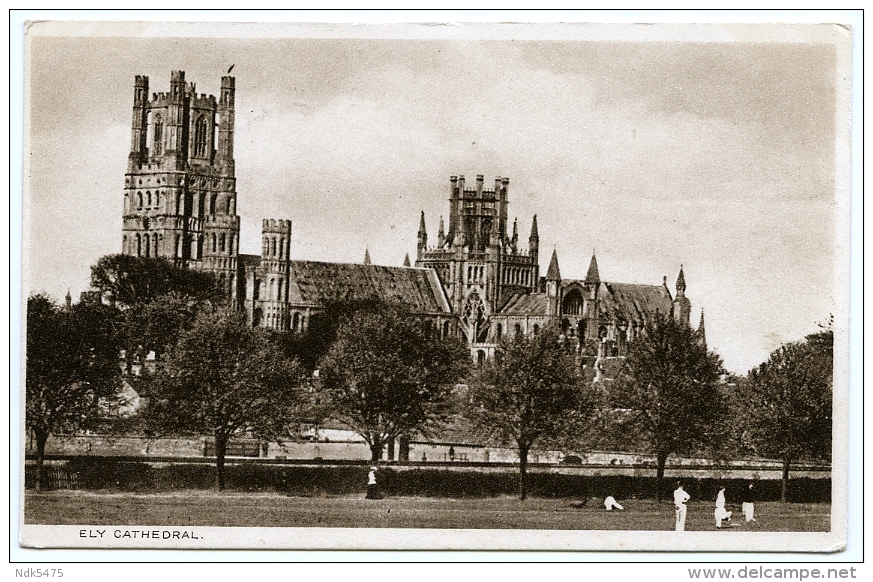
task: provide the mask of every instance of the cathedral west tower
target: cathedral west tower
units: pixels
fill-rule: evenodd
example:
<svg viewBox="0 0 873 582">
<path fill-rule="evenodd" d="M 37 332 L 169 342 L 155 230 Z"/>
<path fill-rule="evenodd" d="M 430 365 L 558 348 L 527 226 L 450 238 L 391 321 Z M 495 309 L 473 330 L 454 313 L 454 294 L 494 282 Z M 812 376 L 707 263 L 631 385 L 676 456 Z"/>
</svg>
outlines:
<svg viewBox="0 0 873 582">
<path fill-rule="evenodd" d="M 222 77 L 219 97 L 197 93 L 194 83 L 186 83 L 184 71 L 172 71 L 169 91 L 149 94 L 149 78 L 144 76 L 135 76 L 131 145 L 125 183 L 122 253 L 134 256 L 167 258 L 177 264 L 211 272 L 235 305 L 240 284 L 238 273 L 239 217 L 236 213 L 236 197 L 233 150 L 235 94 L 235 78 L 228 76 Z"/>
</svg>

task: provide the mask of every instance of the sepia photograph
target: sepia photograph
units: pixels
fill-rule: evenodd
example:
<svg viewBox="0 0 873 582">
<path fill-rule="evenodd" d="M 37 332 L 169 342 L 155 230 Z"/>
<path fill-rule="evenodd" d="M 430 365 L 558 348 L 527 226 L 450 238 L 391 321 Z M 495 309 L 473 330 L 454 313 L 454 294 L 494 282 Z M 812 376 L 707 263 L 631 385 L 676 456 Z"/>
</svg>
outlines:
<svg viewBox="0 0 873 582">
<path fill-rule="evenodd" d="M 24 150 L 21 405 L 20 542 L 23 547 L 70 548 L 765 551 L 839 552 L 847 540 L 851 27 L 838 24 L 352 24 L 67 22 L 27 22 L 24 55 Z"/>
</svg>

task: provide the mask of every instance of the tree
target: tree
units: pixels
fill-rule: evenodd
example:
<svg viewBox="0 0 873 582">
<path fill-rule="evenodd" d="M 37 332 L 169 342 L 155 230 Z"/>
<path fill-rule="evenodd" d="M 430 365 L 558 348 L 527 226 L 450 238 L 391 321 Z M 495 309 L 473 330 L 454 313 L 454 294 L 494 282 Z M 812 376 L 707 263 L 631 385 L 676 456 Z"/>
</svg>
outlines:
<svg viewBox="0 0 873 582">
<path fill-rule="evenodd" d="M 645 324 L 643 335 L 629 345 L 627 358 L 617 380 L 610 389 L 610 401 L 614 410 L 620 410 L 627 430 L 640 435 L 643 447 L 655 453 L 657 458 L 657 498 L 659 502 L 663 491 L 663 480 L 666 461 L 670 454 L 688 454 L 699 448 L 717 444 L 724 412 L 724 401 L 718 389 L 719 379 L 723 367 L 719 356 L 707 350 L 693 329 L 669 316 L 657 313 Z"/>
<path fill-rule="evenodd" d="M 805 341 L 786 344 L 771 353 L 767 361 L 751 371 L 741 396 L 743 416 L 746 420 L 744 437 L 759 454 L 782 459 L 782 478 L 781 501 L 787 501 L 789 474 L 791 462 L 802 459 L 830 459 L 832 439 L 833 363 L 833 330 L 827 329 L 821 332 L 807 336 Z"/>
<path fill-rule="evenodd" d="M 213 310 L 211 305 L 179 294 L 174 292 L 156 297 L 145 303 L 134 304 L 123 312 L 123 320 L 119 330 L 122 347 L 126 352 L 126 362 L 129 367 L 137 357 L 141 358 L 152 351 L 160 358 L 178 341 L 180 333 L 190 328 L 194 323 L 199 313 Z"/>
<path fill-rule="evenodd" d="M 468 350 L 455 338 L 438 338 L 438 333 L 402 309 L 384 307 L 378 310 L 359 310 L 347 317 L 339 326 L 334 343 L 320 362 L 320 382 L 315 395 L 330 408 L 332 416 L 362 436 L 370 447 L 372 461 L 379 461 L 385 444 L 403 434 L 427 430 L 446 413 L 446 403 L 453 387 L 463 376 L 470 359 Z"/>
<path fill-rule="evenodd" d="M 300 403 L 298 365 L 286 359 L 274 341 L 262 330 L 248 326 L 242 314 L 225 312 L 202 313 L 189 329 L 181 333 L 178 340 L 154 375 L 153 384 L 153 400 L 148 410 L 150 422 L 158 431 L 194 434 L 210 433 L 214 440 L 216 459 L 216 488 L 221 491 L 225 485 L 225 456 L 230 438 L 243 432 L 265 438 L 280 438 L 286 434 Z"/>
<path fill-rule="evenodd" d="M 101 297 L 109 304 L 124 308 L 147 303 L 160 296 L 175 293 L 183 297 L 200 301 L 220 302 L 224 295 L 217 286 L 212 274 L 178 266 L 163 258 L 148 258 L 117 254 L 102 257 L 91 268 L 91 287 L 100 293 Z"/>
<path fill-rule="evenodd" d="M 519 496 L 524 500 L 527 495 L 527 473 L 528 453 L 535 444 L 542 440 L 573 436 L 573 432 L 584 428 L 584 422 L 590 419 L 593 401 L 591 386 L 582 379 L 575 361 L 575 356 L 568 342 L 561 342 L 557 329 L 547 327 L 531 338 L 518 334 L 512 339 L 500 344 L 493 359 L 486 363 L 474 386 L 471 399 L 470 416 L 483 431 L 515 443 L 519 450 L 520 474 Z"/>
<path fill-rule="evenodd" d="M 381 301 L 374 299 L 365 299 L 350 301 L 328 301 L 321 307 L 319 311 L 311 315 L 305 330 L 301 333 L 285 333 L 278 336 L 281 344 L 287 355 L 293 359 L 297 359 L 302 366 L 310 372 L 316 370 L 336 339 L 340 326 L 354 314 L 360 311 L 367 312 L 382 311 L 385 307 Z"/>
<path fill-rule="evenodd" d="M 198 313 L 205 310 L 211 311 L 225 299 L 212 274 L 181 267 L 164 258 L 147 258 L 119 254 L 103 256 L 91 269 L 91 286 L 97 293 L 102 301 L 122 309 L 123 319 L 119 327 L 120 348 L 125 352 L 128 371 L 134 362 L 145 357 L 150 352 L 154 352 L 158 359 L 178 338 L 180 333 L 191 326 Z"/>
<path fill-rule="evenodd" d="M 117 344 L 114 329 L 117 322 L 117 311 L 98 303 L 76 304 L 71 310 L 61 309 L 46 296 L 36 295 L 28 298 L 27 311 L 25 425 L 34 437 L 37 450 L 36 491 L 43 489 L 43 468 L 46 444 L 49 436 L 60 431 L 72 431 L 86 428 L 114 405 L 117 398 L 120 379 Z"/>
</svg>

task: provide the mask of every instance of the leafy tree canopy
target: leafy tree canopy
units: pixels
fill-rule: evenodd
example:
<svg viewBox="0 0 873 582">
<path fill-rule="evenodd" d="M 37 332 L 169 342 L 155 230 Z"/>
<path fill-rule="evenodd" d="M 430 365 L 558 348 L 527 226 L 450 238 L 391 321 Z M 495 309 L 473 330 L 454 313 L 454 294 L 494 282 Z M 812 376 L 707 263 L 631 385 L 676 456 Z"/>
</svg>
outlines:
<svg viewBox="0 0 873 582">
<path fill-rule="evenodd" d="M 150 423 L 158 432 L 213 434 L 217 459 L 217 487 L 224 488 L 224 456 L 228 440 L 235 435 L 246 433 L 270 439 L 281 439 L 295 420 L 300 404 L 300 371 L 296 363 L 289 361 L 268 334 L 247 324 L 242 314 L 226 312 L 200 314 L 190 329 L 183 331 L 152 380 L 153 403 L 149 407 Z"/>
<path fill-rule="evenodd" d="M 116 329 L 118 311 L 98 303 L 84 303 L 75 305 L 71 310 L 62 309 L 45 296 L 36 294 L 28 299 L 27 309 L 25 426 L 33 432 L 37 446 L 38 461 L 37 482 L 40 487 L 45 443 L 51 434 L 85 428 L 97 421 L 101 414 L 116 405 L 120 378 Z"/>
<path fill-rule="evenodd" d="M 579 374 L 574 353 L 569 343 L 559 341 L 559 331 L 548 326 L 532 338 L 519 334 L 498 346 L 494 359 L 484 365 L 474 387 L 471 414 L 482 430 L 497 435 L 505 442 L 513 442 L 527 449 L 540 439 L 555 439 L 573 428 L 578 428 L 580 421 L 587 419 L 593 403 L 593 394 L 590 384 L 583 382 Z"/>
<path fill-rule="evenodd" d="M 723 369 L 722 360 L 714 353 L 709 351 L 693 329 L 669 316 L 657 313 L 645 324 L 643 334 L 629 345 L 627 357 L 620 375 L 610 387 L 610 405 L 621 412 L 621 419 L 627 431 L 637 435 L 646 449 L 657 454 L 658 498 L 663 494 L 663 478 L 666 459 L 671 454 L 688 454 L 707 447 L 718 448 L 723 437 L 725 402 L 719 387 L 720 375 Z"/>
<path fill-rule="evenodd" d="M 323 306 L 320 311 L 312 315 L 303 333 L 285 333 L 278 337 L 288 357 L 298 360 L 303 367 L 310 371 L 317 369 L 322 359 L 327 354 L 337 337 L 337 333 L 341 324 L 353 314 L 359 312 L 377 312 L 387 308 L 382 302 L 375 300 L 365 300 L 361 301 L 340 301 L 330 302 Z"/>
<path fill-rule="evenodd" d="M 742 396 L 747 420 L 745 437 L 754 449 L 764 456 L 790 460 L 811 459 L 830 459 L 832 438 L 833 367 L 833 331 L 829 329 L 806 337 L 805 341 L 788 343 L 771 353 L 767 361 L 751 371 Z"/>
<path fill-rule="evenodd" d="M 349 315 L 339 324 L 335 340 L 320 363 L 320 380 L 316 395 L 327 403 L 335 418 L 360 434 L 369 443 L 374 460 L 378 460 L 385 443 L 401 434 L 427 430 L 436 421 L 444 417 L 446 401 L 453 387 L 463 376 L 469 364 L 470 356 L 464 345 L 454 338 L 440 339 L 436 330 L 428 330 L 425 323 L 399 308 L 382 307 L 374 310 L 361 309 Z"/>
<path fill-rule="evenodd" d="M 222 301 L 223 294 L 216 285 L 214 278 L 210 273 L 189 269 L 175 265 L 167 259 L 138 257 L 120 254 L 103 256 L 91 269 L 91 287 L 100 293 L 104 300 L 121 308 L 127 308 L 140 304 L 145 304 L 160 296 L 173 293 L 186 298 L 201 301 Z"/>
<path fill-rule="evenodd" d="M 200 312 L 204 311 L 205 304 L 172 292 L 168 294 L 157 296 L 147 303 L 137 304 L 123 312 L 123 320 L 119 328 L 123 347 L 129 355 L 136 355 L 142 357 L 152 351 L 161 356 L 178 340 L 180 332 L 191 328 Z M 133 360 L 128 358 L 128 364 Z"/>
<path fill-rule="evenodd" d="M 632 423 L 638 426 L 650 449 L 659 453 L 687 454 L 699 447 L 711 445 L 713 437 L 719 434 L 718 423 L 724 410 L 724 402 L 718 387 L 723 366 L 720 358 L 701 343 L 694 330 L 669 316 L 657 315 L 646 324 L 642 336 L 630 344 L 627 357 L 620 376 L 611 388 L 611 405 L 631 412 Z"/>
<path fill-rule="evenodd" d="M 592 419 L 595 399 L 591 384 L 584 381 L 578 371 L 575 355 L 568 342 L 561 342 L 558 329 L 547 327 L 531 338 L 520 334 L 498 346 L 494 359 L 485 364 L 475 384 L 470 409 L 470 416 L 481 430 L 516 444 L 519 450 L 520 466 L 520 496 L 523 500 L 527 496 L 526 473 L 528 453 L 535 443 L 552 441 L 573 440 L 576 444 Z"/>
</svg>

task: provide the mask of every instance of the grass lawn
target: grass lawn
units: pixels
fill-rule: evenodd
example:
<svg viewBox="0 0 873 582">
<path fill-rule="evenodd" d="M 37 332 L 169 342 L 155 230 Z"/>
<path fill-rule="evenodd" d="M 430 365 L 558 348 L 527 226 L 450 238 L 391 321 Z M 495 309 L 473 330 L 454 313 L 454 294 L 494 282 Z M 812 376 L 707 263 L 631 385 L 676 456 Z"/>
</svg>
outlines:
<svg viewBox="0 0 873 582">
<path fill-rule="evenodd" d="M 620 500 L 626 510 L 606 512 L 601 505 L 602 500 L 593 499 L 582 508 L 575 507 L 566 499 L 530 499 L 523 501 L 510 497 L 461 499 L 400 497 L 374 501 L 356 497 L 290 497 L 274 493 L 253 493 L 188 491 L 155 494 L 107 493 L 63 490 L 35 494 L 29 491 L 25 497 L 25 523 L 60 525 L 117 525 L 279 527 L 364 527 L 421 528 L 616 530 L 672 530 L 674 522 L 674 509 L 669 501 L 660 505 L 650 500 Z M 826 532 L 830 526 L 830 504 L 799 504 L 757 503 L 756 522 L 746 524 L 737 506 L 733 526 L 728 531 L 765 531 Z M 714 502 L 690 502 L 685 530 L 715 530 L 713 515 Z"/>
</svg>

